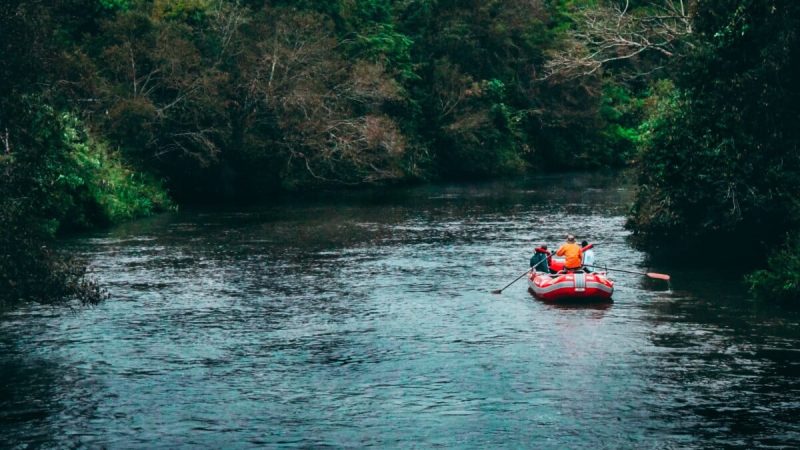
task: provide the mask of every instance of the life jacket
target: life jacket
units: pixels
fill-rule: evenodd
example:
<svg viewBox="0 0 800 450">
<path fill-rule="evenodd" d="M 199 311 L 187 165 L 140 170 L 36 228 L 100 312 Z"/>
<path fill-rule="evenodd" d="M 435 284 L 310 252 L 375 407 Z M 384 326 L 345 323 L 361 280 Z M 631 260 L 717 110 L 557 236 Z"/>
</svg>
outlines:
<svg viewBox="0 0 800 450">
<path fill-rule="evenodd" d="M 565 256 L 565 269 L 577 269 L 582 266 L 581 259 L 581 255 L 582 251 L 581 247 L 577 244 L 571 243 L 565 243 L 557 250 L 556 255 L 559 256 Z"/>
<path fill-rule="evenodd" d="M 537 271 L 546 271 L 549 264 L 548 257 L 545 253 L 541 252 L 535 252 L 530 259 L 530 267 L 535 269 Z"/>
</svg>

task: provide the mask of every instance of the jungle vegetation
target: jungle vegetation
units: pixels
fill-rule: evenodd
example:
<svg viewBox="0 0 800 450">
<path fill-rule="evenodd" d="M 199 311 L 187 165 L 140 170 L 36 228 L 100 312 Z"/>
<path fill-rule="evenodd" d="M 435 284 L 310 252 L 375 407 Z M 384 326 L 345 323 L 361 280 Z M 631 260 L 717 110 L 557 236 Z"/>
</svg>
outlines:
<svg viewBox="0 0 800 450">
<path fill-rule="evenodd" d="M 0 303 L 57 298 L 97 299 L 101 291 L 83 277 L 79 262 L 68 262 L 48 248 L 59 233 L 105 225 L 166 210 L 180 203 L 230 199 L 256 201 L 274 192 L 448 180 L 482 179 L 536 170 L 597 169 L 635 165 L 639 171 L 640 191 L 629 222 L 641 244 L 653 248 L 675 236 L 743 240 L 764 255 L 797 228 L 797 87 L 790 77 L 798 65 L 798 7 L 790 0 L 145 0 L 7 0 L 0 5 L 0 172 L 0 244 Z M 755 292 L 762 292 L 763 272 L 750 277 Z M 792 280 L 782 284 L 791 297 L 800 289 Z M 788 266 L 777 262 L 769 276 L 778 276 Z"/>
</svg>

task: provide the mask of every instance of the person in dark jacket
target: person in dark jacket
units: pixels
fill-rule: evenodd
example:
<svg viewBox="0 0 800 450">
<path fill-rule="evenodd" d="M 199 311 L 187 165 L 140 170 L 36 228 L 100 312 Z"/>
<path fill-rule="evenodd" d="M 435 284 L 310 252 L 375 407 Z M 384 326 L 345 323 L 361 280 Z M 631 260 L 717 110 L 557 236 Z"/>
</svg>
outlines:
<svg viewBox="0 0 800 450">
<path fill-rule="evenodd" d="M 546 245 L 542 245 L 541 247 L 536 248 L 534 253 L 530 260 L 530 267 L 537 271 L 542 272 L 549 272 L 549 261 L 550 253 Z"/>
</svg>

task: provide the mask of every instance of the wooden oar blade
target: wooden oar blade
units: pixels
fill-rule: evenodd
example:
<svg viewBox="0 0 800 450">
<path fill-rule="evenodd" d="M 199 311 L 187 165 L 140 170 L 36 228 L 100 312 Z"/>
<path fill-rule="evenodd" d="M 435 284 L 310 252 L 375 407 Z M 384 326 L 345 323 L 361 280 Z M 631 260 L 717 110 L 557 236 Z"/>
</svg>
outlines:
<svg viewBox="0 0 800 450">
<path fill-rule="evenodd" d="M 669 281 L 670 280 L 670 276 L 666 274 L 656 273 L 647 273 L 646 275 L 651 278 L 665 280 L 665 281 Z"/>
<path fill-rule="evenodd" d="M 493 294 L 501 294 L 503 290 L 497 289 L 490 292 Z"/>
</svg>

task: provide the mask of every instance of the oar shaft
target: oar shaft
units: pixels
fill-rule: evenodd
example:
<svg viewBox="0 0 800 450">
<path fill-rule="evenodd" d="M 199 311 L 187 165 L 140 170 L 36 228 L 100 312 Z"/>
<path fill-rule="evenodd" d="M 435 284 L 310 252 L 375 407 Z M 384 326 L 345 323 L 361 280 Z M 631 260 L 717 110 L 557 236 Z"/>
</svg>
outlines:
<svg viewBox="0 0 800 450">
<path fill-rule="evenodd" d="M 502 291 L 513 284 L 527 274 L 532 270 L 532 268 L 523 273 L 507 285 L 498 291 Z"/>
<path fill-rule="evenodd" d="M 646 273 L 626 270 L 589 265 L 585 266 L 599 269 L 603 269 L 611 271 L 616 271 L 626 273 L 641 275 L 646 276 L 652 278 L 660 279 L 670 281 L 670 276 L 666 274 L 654 273 Z"/>
<path fill-rule="evenodd" d="M 540 264 L 545 261 L 547 259 L 543 259 L 527 270 L 503 288 L 496 291 L 492 291 L 495 293 L 500 293 L 504 290 L 529 273 L 533 270 Z"/>
<path fill-rule="evenodd" d="M 615 271 L 627 273 L 642 275 L 647 275 L 646 273 L 633 271 L 625 270 L 621 269 L 609 268 L 591 265 L 586 265 L 586 267 Z"/>
</svg>

